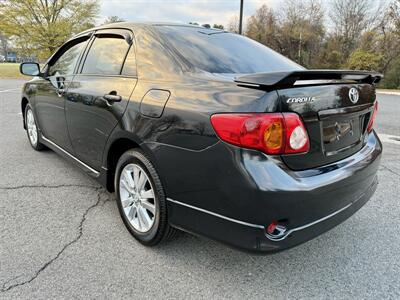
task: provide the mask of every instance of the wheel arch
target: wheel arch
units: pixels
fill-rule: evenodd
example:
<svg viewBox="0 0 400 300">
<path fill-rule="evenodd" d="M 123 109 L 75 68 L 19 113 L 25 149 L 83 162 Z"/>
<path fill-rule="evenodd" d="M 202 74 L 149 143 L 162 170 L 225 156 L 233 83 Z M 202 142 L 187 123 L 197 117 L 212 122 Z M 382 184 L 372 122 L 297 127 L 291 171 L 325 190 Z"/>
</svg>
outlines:
<svg viewBox="0 0 400 300">
<path fill-rule="evenodd" d="M 23 127 L 26 131 L 25 116 L 25 111 L 27 104 L 28 106 L 29 100 L 26 98 L 28 97 L 23 97 L 21 101 L 21 109 L 23 120 Z"/>
<path fill-rule="evenodd" d="M 107 170 L 106 183 L 106 187 L 109 192 L 114 192 L 114 180 L 116 168 L 118 161 L 122 154 L 131 149 L 137 148 L 143 151 L 151 162 L 157 169 L 157 164 L 155 158 L 150 149 L 143 144 L 134 134 L 126 131 L 120 131 L 114 135 L 110 138 L 104 154 L 103 155 L 103 165 Z"/>
</svg>

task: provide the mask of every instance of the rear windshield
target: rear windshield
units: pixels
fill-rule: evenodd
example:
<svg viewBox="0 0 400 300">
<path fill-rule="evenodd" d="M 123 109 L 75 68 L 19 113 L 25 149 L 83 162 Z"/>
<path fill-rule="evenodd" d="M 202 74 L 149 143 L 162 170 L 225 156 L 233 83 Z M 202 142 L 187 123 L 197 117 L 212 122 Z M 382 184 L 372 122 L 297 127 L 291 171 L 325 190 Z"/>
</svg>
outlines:
<svg viewBox="0 0 400 300">
<path fill-rule="evenodd" d="M 194 67 L 212 73 L 243 73 L 241 74 L 264 72 L 287 71 L 303 69 L 301 66 L 263 45 L 243 36 L 222 31 L 204 28 L 177 26 L 158 26 L 158 30 L 162 35 L 183 58 Z"/>
</svg>

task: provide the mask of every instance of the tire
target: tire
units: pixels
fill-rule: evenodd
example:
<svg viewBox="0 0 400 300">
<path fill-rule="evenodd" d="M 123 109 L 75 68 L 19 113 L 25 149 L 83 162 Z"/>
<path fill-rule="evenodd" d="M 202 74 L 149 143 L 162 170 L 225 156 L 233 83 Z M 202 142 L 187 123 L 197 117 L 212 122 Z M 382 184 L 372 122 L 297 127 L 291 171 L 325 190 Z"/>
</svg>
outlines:
<svg viewBox="0 0 400 300">
<path fill-rule="evenodd" d="M 167 207 L 165 193 L 159 177 L 153 165 L 143 152 L 138 149 L 133 149 L 124 153 L 120 158 L 117 165 L 114 185 L 117 197 L 117 202 L 119 211 L 125 225 L 134 238 L 144 245 L 149 246 L 154 246 L 175 236 L 177 230 L 169 225 L 167 211 Z M 145 173 L 146 178 L 142 177 Z"/>
<path fill-rule="evenodd" d="M 45 147 L 39 140 L 39 132 L 36 120 L 30 104 L 27 104 L 25 108 L 24 117 L 26 130 L 29 142 L 33 149 L 37 151 L 41 151 L 41 150 L 45 149 Z"/>
</svg>

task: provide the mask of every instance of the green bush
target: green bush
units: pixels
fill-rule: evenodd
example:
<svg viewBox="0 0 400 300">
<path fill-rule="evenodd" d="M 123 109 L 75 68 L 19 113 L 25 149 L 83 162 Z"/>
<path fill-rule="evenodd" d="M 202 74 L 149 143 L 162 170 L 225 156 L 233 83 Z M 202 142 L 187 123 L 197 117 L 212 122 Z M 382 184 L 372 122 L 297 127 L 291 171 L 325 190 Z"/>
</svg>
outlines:
<svg viewBox="0 0 400 300">
<path fill-rule="evenodd" d="M 368 52 L 364 50 L 360 49 L 356 49 L 356 50 L 352 52 L 348 60 L 346 67 L 353 70 L 362 70 L 375 71 L 379 69 L 379 66 L 382 59 L 382 55 L 372 52 Z"/>
<path fill-rule="evenodd" d="M 395 89 L 400 89 L 400 59 L 398 59 L 398 60 L 394 62 L 386 73 L 384 78 L 380 84 L 379 85 L 380 88 Z"/>
</svg>

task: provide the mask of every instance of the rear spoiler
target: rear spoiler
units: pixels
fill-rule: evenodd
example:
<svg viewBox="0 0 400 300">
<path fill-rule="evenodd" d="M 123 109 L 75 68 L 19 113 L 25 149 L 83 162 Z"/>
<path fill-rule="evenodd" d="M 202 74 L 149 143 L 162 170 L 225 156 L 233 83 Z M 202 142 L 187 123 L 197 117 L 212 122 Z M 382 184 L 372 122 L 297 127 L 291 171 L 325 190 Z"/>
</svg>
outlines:
<svg viewBox="0 0 400 300">
<path fill-rule="evenodd" d="M 344 80 L 355 81 L 359 83 L 363 83 L 374 84 L 379 82 L 384 75 L 378 73 L 365 71 L 341 70 L 298 70 L 300 71 L 295 71 L 273 72 L 249 74 L 235 78 L 235 82 L 240 86 L 264 89 L 269 89 L 284 88 L 293 86 L 296 81 L 317 80 Z"/>
</svg>

